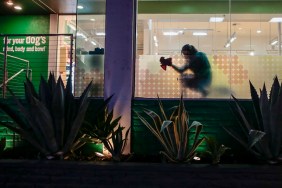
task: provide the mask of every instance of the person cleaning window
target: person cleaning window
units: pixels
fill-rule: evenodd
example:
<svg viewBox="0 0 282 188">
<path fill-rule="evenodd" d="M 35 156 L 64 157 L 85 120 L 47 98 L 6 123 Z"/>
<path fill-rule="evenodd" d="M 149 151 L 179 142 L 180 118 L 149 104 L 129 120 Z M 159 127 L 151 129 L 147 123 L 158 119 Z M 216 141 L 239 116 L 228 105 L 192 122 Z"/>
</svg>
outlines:
<svg viewBox="0 0 282 188">
<path fill-rule="evenodd" d="M 165 70 L 166 70 L 166 66 L 170 66 L 176 71 L 181 74 L 180 75 L 180 79 L 183 87 L 187 87 L 193 90 L 197 91 L 201 93 L 203 97 L 207 96 L 209 92 L 209 88 L 211 84 L 212 78 L 211 66 L 205 53 L 201 52 L 198 51 L 193 45 L 187 44 L 182 47 L 181 53 L 185 59 L 185 61 L 186 61 L 184 65 L 180 67 L 177 66 L 172 63 L 172 58 L 167 58 L 167 59 L 163 57 L 160 58 L 161 67 Z M 188 69 L 192 72 L 190 73 L 186 73 Z"/>
</svg>

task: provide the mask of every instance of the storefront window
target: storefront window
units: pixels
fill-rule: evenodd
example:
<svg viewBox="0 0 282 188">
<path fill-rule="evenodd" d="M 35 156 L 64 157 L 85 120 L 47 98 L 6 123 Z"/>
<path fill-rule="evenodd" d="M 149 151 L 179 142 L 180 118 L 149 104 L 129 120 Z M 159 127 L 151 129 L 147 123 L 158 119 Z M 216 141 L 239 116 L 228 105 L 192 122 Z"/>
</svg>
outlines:
<svg viewBox="0 0 282 188">
<path fill-rule="evenodd" d="M 203 3 L 193 2 L 158 1 L 158 9 L 154 9 L 152 2 L 139 0 L 138 20 L 137 31 L 137 46 L 135 80 L 135 97 L 154 98 L 158 95 L 162 98 L 178 98 L 182 92 L 185 98 L 230 98 L 231 94 L 235 95 L 238 98 L 250 98 L 249 85 L 249 79 L 256 87 L 260 87 L 265 83 L 269 92 L 274 76 L 282 77 L 282 69 L 281 46 L 278 45 L 281 40 L 281 21 L 273 20 L 273 18 L 281 18 L 281 14 L 277 14 L 277 9 L 275 5 L 271 6 L 264 3 L 254 4 L 239 2 L 222 3 L 217 6 L 215 1 L 204 1 Z M 172 58 L 172 64 L 176 66 L 181 67 L 188 62 L 181 52 L 182 47 L 187 44 L 192 45 L 200 52 L 205 53 L 210 65 L 210 70 L 207 69 L 203 70 L 204 66 L 193 68 L 189 65 L 191 68 L 180 73 L 170 66 L 165 66 L 170 64 L 168 58 Z M 165 60 L 162 67 L 159 59 L 163 56 Z M 210 76 L 205 76 L 204 72 L 209 72 Z M 189 58 L 192 63 L 195 56 Z M 196 57 L 204 55 L 199 52 Z M 207 8 L 214 5 L 214 9 Z M 203 79 L 198 77 L 204 74 Z M 199 78 L 194 80 L 189 78 Z"/>
<path fill-rule="evenodd" d="M 76 42 L 76 54 L 75 79 L 75 94 L 79 96 L 89 82 L 93 81 L 94 87 L 91 93 L 92 96 L 97 97 L 103 97 L 104 83 L 104 59 L 105 37 L 105 16 L 106 0 L 78 0 L 77 3 L 78 7 L 77 12 Z"/>
<path fill-rule="evenodd" d="M 74 69 L 70 67 L 75 65 L 75 56 L 74 52 L 75 44 L 75 40 L 71 41 L 71 37 L 69 36 L 59 36 L 61 40 L 58 40 L 58 44 L 57 54 L 58 54 L 56 63 L 55 65 L 51 65 L 53 70 L 54 69 L 56 68 L 56 74 L 61 76 L 64 83 L 65 85 L 67 82 L 67 78 L 71 75 L 72 75 L 72 84 L 74 87 Z M 63 34 L 71 34 L 75 36 L 76 16 L 74 15 L 61 15 L 60 17 L 59 15 L 58 33 Z M 72 59 L 71 57 L 71 48 L 73 48 L 73 50 Z M 72 74 L 69 72 L 72 71 Z M 75 39 L 74 37 L 72 38 Z M 73 45 L 72 47 L 70 46 Z"/>
</svg>

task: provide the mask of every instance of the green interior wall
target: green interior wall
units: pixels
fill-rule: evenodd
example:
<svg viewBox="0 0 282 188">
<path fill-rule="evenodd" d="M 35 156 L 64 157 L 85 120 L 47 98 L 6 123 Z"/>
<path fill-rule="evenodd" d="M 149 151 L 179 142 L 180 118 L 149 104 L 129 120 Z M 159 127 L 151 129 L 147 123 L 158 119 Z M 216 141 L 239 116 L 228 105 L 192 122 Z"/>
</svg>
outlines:
<svg viewBox="0 0 282 188">
<path fill-rule="evenodd" d="M 229 1 L 227 0 L 222 1 L 218 0 L 212 1 L 214 0 L 208 0 L 204 1 L 138 1 L 138 13 L 141 14 L 225 14 L 229 13 Z M 282 1 L 260 1 L 254 0 L 250 1 L 236 0 L 231 0 L 231 9 L 230 13 L 236 14 L 240 13 L 241 14 L 264 13 L 273 14 L 277 13 L 281 13 Z"/>
<path fill-rule="evenodd" d="M 144 1 L 138 0 L 138 13 L 141 14 L 225 14 L 229 13 L 229 0 L 178 0 L 164 1 L 160 0 Z M 231 10 L 230 12 L 235 14 L 240 13 L 244 13 L 248 14 L 257 13 L 263 14 L 264 13 L 270 14 L 281 13 L 282 2 L 279 0 L 235 0 L 231 0 Z M 94 3 L 85 1 L 84 3 L 88 8 L 84 10 L 79 10 L 77 15 L 90 14 L 105 14 L 106 10 L 106 2 L 98 2 Z M 80 0 L 78 0 L 79 4 Z"/>
<path fill-rule="evenodd" d="M 49 34 L 50 20 L 49 15 L 39 16 L 12 16 L 0 16 L 1 21 L 0 24 L 0 33 L 5 35 L 6 34 Z M 46 42 L 44 45 L 46 48 L 44 52 L 24 52 L 26 53 L 18 52 L 8 52 L 9 55 L 11 55 L 31 61 L 30 62 L 30 67 L 32 70 L 32 79 L 35 86 L 38 87 L 41 75 L 47 78 L 48 74 L 48 65 L 49 45 L 48 36 Z M 0 47 L 3 51 L 4 44 L 4 40 L 3 42 L 4 37 L 1 37 Z M 23 44 L 13 45 L 19 47 L 22 46 L 27 47 L 31 46 L 25 43 Z M 22 36 L 16 36 L 12 38 L 26 39 L 26 37 Z M 8 67 L 8 73 L 12 71 L 10 67 Z M 22 77 L 20 81 L 21 83 L 26 77 Z M 1 60 L 1 66 L 3 66 L 2 59 Z M 10 46 L 12 45 L 7 45 Z"/>
<path fill-rule="evenodd" d="M 3 34 L 32 34 L 30 33 L 37 34 L 48 34 L 49 32 L 49 15 L 39 16 L 31 16 L 33 15 L 27 16 L 13 16 L 9 15 L 7 16 L 0 16 L 1 21 L 0 24 L 0 33 Z"/>
<path fill-rule="evenodd" d="M 216 138 L 219 143 L 223 144 L 231 149 L 228 153 L 238 160 L 245 160 L 243 159 L 249 156 L 249 155 L 243 147 L 222 128 L 222 126 L 236 129 L 240 131 L 239 125 L 231 110 L 230 105 L 234 102 L 229 100 L 185 100 L 185 107 L 189 114 L 189 125 L 194 121 L 198 121 L 205 125 L 201 136 L 212 136 Z M 160 115 L 158 104 L 156 99 L 139 99 L 133 101 L 132 116 L 132 120 L 131 151 L 138 155 L 157 155 L 163 149 L 158 141 L 148 129 L 139 119 L 134 112 L 142 112 L 143 108 L 147 108 L 156 112 Z M 169 115 L 170 113 L 168 109 L 178 104 L 180 100 L 162 100 L 164 107 L 167 111 Z M 252 104 L 250 100 L 245 100 L 240 102 L 246 109 L 251 110 Z M 198 150 L 204 150 L 205 144 Z M 151 121 L 147 115 L 148 121 Z"/>
</svg>

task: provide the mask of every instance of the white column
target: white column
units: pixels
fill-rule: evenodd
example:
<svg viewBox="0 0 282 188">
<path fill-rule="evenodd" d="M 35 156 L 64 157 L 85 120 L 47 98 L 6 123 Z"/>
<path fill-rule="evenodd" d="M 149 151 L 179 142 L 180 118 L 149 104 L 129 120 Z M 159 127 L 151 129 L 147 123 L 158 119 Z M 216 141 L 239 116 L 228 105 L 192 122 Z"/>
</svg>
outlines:
<svg viewBox="0 0 282 188">
<path fill-rule="evenodd" d="M 104 80 L 105 78 L 104 87 L 104 97 L 107 98 L 113 94 L 115 94 L 110 104 L 111 107 L 114 107 L 114 117 L 122 116 L 120 123 L 127 130 L 131 125 L 131 101 L 133 96 L 134 76 L 135 50 L 135 20 L 136 0 L 106 0 L 106 28 L 105 51 L 105 65 Z M 130 153 L 130 141 L 129 139 L 125 153 Z"/>
</svg>

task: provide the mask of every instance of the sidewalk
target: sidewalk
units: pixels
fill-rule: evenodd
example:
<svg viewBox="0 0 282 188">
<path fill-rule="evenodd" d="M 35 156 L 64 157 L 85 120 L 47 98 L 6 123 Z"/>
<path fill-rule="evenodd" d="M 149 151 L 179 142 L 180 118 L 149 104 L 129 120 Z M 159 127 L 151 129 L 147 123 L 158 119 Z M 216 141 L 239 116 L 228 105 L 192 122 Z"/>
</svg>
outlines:
<svg viewBox="0 0 282 188">
<path fill-rule="evenodd" d="M 91 162 L 54 161 L 11 160 L 0 160 L 0 187 L 19 188 L 44 188 L 57 187 L 84 188 L 105 187 L 110 188 L 123 187 L 127 188 L 134 187 L 142 188 L 179 187 L 230 187 L 236 187 L 240 188 L 245 187 L 263 188 L 268 187 L 282 187 L 282 166 L 265 166 L 233 165 L 221 165 L 217 167 L 206 165 L 193 165 L 171 164 L 143 163 L 131 163 Z"/>
</svg>

